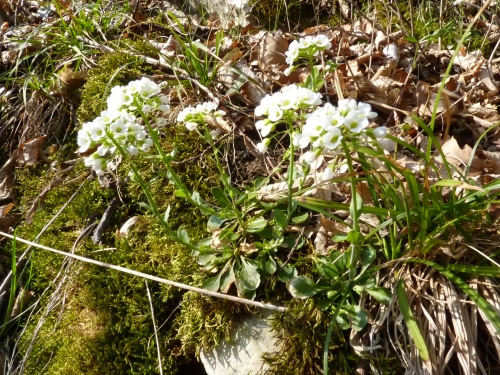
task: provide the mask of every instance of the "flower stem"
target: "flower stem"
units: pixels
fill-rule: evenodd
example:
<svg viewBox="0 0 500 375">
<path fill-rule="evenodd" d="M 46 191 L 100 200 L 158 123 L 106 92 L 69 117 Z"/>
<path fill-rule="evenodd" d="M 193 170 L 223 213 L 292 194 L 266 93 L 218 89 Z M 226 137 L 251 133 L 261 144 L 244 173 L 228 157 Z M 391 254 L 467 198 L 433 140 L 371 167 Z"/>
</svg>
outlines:
<svg viewBox="0 0 500 375">
<path fill-rule="evenodd" d="M 112 134 L 108 134 L 109 139 L 110 139 L 124 159 L 129 162 L 133 173 L 136 179 L 144 193 L 147 199 L 149 205 L 153 214 L 160 222 L 171 239 L 184 246 L 192 250 L 196 250 L 195 246 L 188 243 L 179 237 L 171 227 L 164 219 L 162 215 L 161 215 L 148 187 L 135 165 L 129 158 L 127 153 L 119 142 L 115 140 Z"/>
</svg>

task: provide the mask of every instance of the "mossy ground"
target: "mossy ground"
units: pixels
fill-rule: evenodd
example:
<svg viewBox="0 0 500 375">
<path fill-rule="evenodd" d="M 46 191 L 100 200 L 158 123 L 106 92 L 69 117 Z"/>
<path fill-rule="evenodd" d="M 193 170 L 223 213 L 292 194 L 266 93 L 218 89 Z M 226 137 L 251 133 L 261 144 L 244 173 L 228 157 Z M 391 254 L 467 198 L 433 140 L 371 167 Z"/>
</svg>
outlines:
<svg viewBox="0 0 500 375">
<path fill-rule="evenodd" d="M 40 309 L 24 324 L 25 332 L 19 341 L 21 357 L 26 354 L 26 374 L 158 374 L 158 360 L 149 300 L 145 281 L 134 276 L 74 261 L 64 267 L 65 280 L 57 279 L 64 261 L 62 256 L 35 249 L 29 261 L 29 289 L 35 292 L 34 298 L 39 298 L 45 289 L 49 292 L 41 297 Z M 199 286 L 207 277 L 188 251 L 168 239 L 158 223 L 138 205 L 145 198 L 138 184 L 129 179 L 117 182 L 124 204 L 119 206 L 101 244 L 95 246 L 88 238 L 77 244 L 76 253 L 90 258 L 191 285 Z M 212 348 L 223 338 L 228 339 L 230 330 L 241 317 L 257 310 L 233 302 L 211 299 L 160 284 L 148 282 L 157 327 L 164 374 L 182 374 L 183 364 L 196 359 L 201 347 Z M 70 204 L 59 214 L 41 237 L 40 244 L 67 251 L 71 249 L 84 228 L 100 217 L 117 194 L 116 189 L 104 189 L 95 177 L 85 181 Z M 89 121 L 103 109 L 107 92 L 113 85 L 124 84 L 140 75 L 154 73 L 146 65 L 127 54 L 103 55 L 97 67 L 89 72 L 90 77 L 82 92 L 82 103 L 78 111 L 79 121 Z M 300 324 L 275 324 L 278 335 L 286 336 L 287 354 L 286 361 L 269 358 L 277 373 L 294 373 L 299 367 L 312 374 L 320 365 L 320 351 L 324 340 L 326 317 L 315 321 L 304 334 Z M 146 157 L 134 160 L 147 181 L 161 211 L 171 206 L 170 224 L 175 228 L 183 226 L 194 240 L 205 237 L 206 218 L 173 194 L 173 187 L 166 179 L 156 178 L 155 169 L 160 167 Z M 20 199 L 18 203 L 19 210 L 26 213 L 35 198 L 61 170 L 60 163 L 68 158 L 68 147 L 59 153 L 51 156 L 52 168 L 42 163 L 35 169 L 20 171 L 16 177 Z M 211 188 L 220 185 L 219 173 L 209 152 L 187 164 L 174 164 L 174 168 L 189 188 L 209 197 Z M 31 226 L 25 223 L 18 228 L 18 236 L 32 240 L 44 225 L 49 222 L 75 192 L 83 179 L 70 184 L 61 184 L 48 193 Z M 168 126 L 161 131 L 164 149 L 168 152 L 177 147 L 176 160 L 180 161 L 202 153 L 206 146 L 197 135 Z M 126 219 L 135 215 L 141 216 L 138 223 L 132 228 L 127 238 L 118 240 L 114 233 Z M 283 302 L 287 291 L 282 283 L 269 281 L 274 286 L 265 293 Z M 69 181 L 88 172 L 80 161 L 64 180 Z M 333 343 L 339 350 L 332 357 L 332 363 L 342 357 L 342 363 L 352 363 L 344 353 L 347 349 Z M 127 176 L 129 167 L 124 163 L 119 166 L 120 175 Z M 302 344 L 306 338 L 309 355 L 304 357 Z M 307 306 L 304 314 L 304 323 L 309 317 L 312 306 Z M 42 321 L 41 330 L 36 327 Z"/>
</svg>

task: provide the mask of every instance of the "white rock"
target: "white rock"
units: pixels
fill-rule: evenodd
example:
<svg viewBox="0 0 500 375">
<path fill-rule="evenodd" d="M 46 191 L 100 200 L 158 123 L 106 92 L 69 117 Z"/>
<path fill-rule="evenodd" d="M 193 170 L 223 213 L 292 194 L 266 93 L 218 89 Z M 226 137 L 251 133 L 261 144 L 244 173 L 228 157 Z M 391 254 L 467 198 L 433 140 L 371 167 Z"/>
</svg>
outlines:
<svg viewBox="0 0 500 375">
<path fill-rule="evenodd" d="M 279 350 L 276 338 L 271 331 L 271 328 L 267 321 L 257 316 L 249 316 L 239 323 L 231 334 L 234 346 L 222 339 L 218 347 L 209 352 L 201 351 L 201 360 L 208 375 L 245 375 L 264 374 L 268 367 L 261 358 L 263 354 L 275 352 Z"/>
</svg>

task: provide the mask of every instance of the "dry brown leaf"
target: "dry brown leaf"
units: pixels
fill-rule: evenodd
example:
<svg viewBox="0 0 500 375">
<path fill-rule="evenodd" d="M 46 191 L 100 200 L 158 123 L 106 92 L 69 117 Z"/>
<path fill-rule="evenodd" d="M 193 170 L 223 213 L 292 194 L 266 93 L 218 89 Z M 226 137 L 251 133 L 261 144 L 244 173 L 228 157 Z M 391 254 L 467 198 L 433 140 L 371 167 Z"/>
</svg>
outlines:
<svg viewBox="0 0 500 375">
<path fill-rule="evenodd" d="M 9 176 L 5 176 L 2 181 L 1 179 L 0 182 L 0 202 L 5 201 L 11 200 L 13 199 L 15 195 L 14 188 L 14 180 Z"/>
<path fill-rule="evenodd" d="M 333 220 L 328 219 L 321 215 L 320 217 L 320 221 L 323 228 L 325 229 L 333 235 L 344 234 L 346 234 L 350 232 L 351 228 L 344 224 L 340 222 Z"/>
<path fill-rule="evenodd" d="M 258 251 L 258 249 L 254 243 L 249 244 L 247 243 L 241 243 L 239 247 L 239 251 L 244 254 L 248 255 L 254 253 Z"/>
<path fill-rule="evenodd" d="M 0 217 L 0 231 L 7 233 L 11 232 L 10 231 L 10 228 L 14 228 L 16 226 L 22 215 L 20 214 L 15 214 L 5 217 Z"/>
<path fill-rule="evenodd" d="M 88 77 L 88 73 L 86 71 L 82 71 L 74 72 L 70 67 L 66 65 L 58 74 L 60 80 L 63 85 L 62 88 L 67 92 L 71 93 L 80 88 L 84 85 Z"/>
<path fill-rule="evenodd" d="M 498 113 L 497 106 L 492 104 L 487 104 L 475 103 L 466 109 L 466 113 L 470 114 L 481 119 L 493 124 L 500 121 L 500 114 Z"/>
<path fill-rule="evenodd" d="M 276 65 L 280 66 L 286 64 L 285 52 L 288 50 L 288 40 L 278 33 L 274 33 L 269 32 L 257 45 L 258 53 L 258 59 L 261 70 L 266 71 L 272 66 Z"/>
<path fill-rule="evenodd" d="M 496 174 L 500 173 L 500 152 L 492 152 L 480 150 L 477 152 L 477 156 L 482 160 L 483 160 L 483 169 L 487 169 L 488 173 L 495 174 Z"/>
<path fill-rule="evenodd" d="M 15 300 L 15 302 L 11 312 L 10 319 L 14 318 L 20 314 L 22 310 L 26 308 L 29 302 L 34 295 L 34 292 L 32 291 L 27 290 L 21 287 L 21 288 Z"/>
<path fill-rule="evenodd" d="M 47 137 L 48 136 L 44 135 L 37 138 L 33 139 L 21 144 L 19 148 L 18 158 L 17 161 L 20 166 L 35 166 L 38 162 L 39 159 L 42 155 L 42 147 Z"/>
<path fill-rule="evenodd" d="M 286 181 L 282 182 L 276 183 L 265 186 L 258 191 L 257 199 L 261 200 L 265 202 L 275 202 L 279 200 L 284 198 L 288 192 L 288 185 Z M 311 186 L 314 182 L 314 178 L 311 176 L 307 176 L 301 185 L 301 179 L 296 179 L 292 186 L 292 191 L 294 192 L 298 191 L 300 185 L 303 188 Z"/>
<path fill-rule="evenodd" d="M 231 125 L 223 117 L 210 115 L 206 115 L 205 118 L 206 124 L 213 130 L 220 130 L 224 132 L 225 133 L 230 133 L 232 129 Z"/>
<path fill-rule="evenodd" d="M 326 251 L 329 238 L 328 231 L 319 221 L 316 226 L 316 236 L 314 242 L 314 252 L 317 254 L 323 255 L 327 255 L 327 251 Z"/>
<path fill-rule="evenodd" d="M 368 184 L 366 181 L 362 181 L 364 182 L 359 182 L 356 186 L 356 191 L 361 195 L 363 202 L 363 204 L 368 205 L 373 205 L 373 201 Z"/>
<path fill-rule="evenodd" d="M 11 210 L 15 207 L 15 204 L 13 203 L 9 203 L 9 204 L 1 206 L 0 207 L 0 218 L 6 217 Z"/>
<path fill-rule="evenodd" d="M 353 88 L 357 91 L 358 100 L 366 101 L 370 100 L 378 102 L 384 104 L 388 104 L 386 94 L 381 90 L 366 77 L 360 77 L 358 76 L 353 78 L 356 83 Z"/>
<path fill-rule="evenodd" d="M 454 166 L 463 170 L 469 161 L 470 157 L 472 153 L 472 149 L 469 145 L 465 145 L 463 149 L 459 146 L 455 138 L 453 137 L 447 140 L 442 144 L 441 149 L 447 160 L 447 162 Z M 475 154 L 472 160 L 470 171 L 470 175 L 481 174 L 484 168 L 484 164 L 482 160 Z M 442 162 L 441 157 L 436 157 L 436 161 L 439 163 Z M 441 167 L 441 173 L 446 174 L 445 168 Z M 446 176 L 447 178 L 451 178 L 453 176 Z"/>
</svg>

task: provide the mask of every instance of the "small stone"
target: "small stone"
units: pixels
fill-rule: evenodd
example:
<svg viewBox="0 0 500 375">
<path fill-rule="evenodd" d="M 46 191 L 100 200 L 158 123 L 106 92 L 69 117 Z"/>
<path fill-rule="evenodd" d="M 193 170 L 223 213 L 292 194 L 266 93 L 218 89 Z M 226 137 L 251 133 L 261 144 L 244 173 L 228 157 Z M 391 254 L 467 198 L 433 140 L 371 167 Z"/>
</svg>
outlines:
<svg viewBox="0 0 500 375">
<path fill-rule="evenodd" d="M 275 352 L 279 349 L 277 343 L 277 339 L 271 331 L 271 328 L 267 321 L 257 316 L 249 316 L 239 323 L 231 334 L 231 338 L 234 343 L 234 346 L 222 339 L 218 347 L 208 352 L 201 351 L 201 360 L 208 375 L 252 375 L 265 373 L 269 366 L 262 359 L 263 355 Z"/>
</svg>

